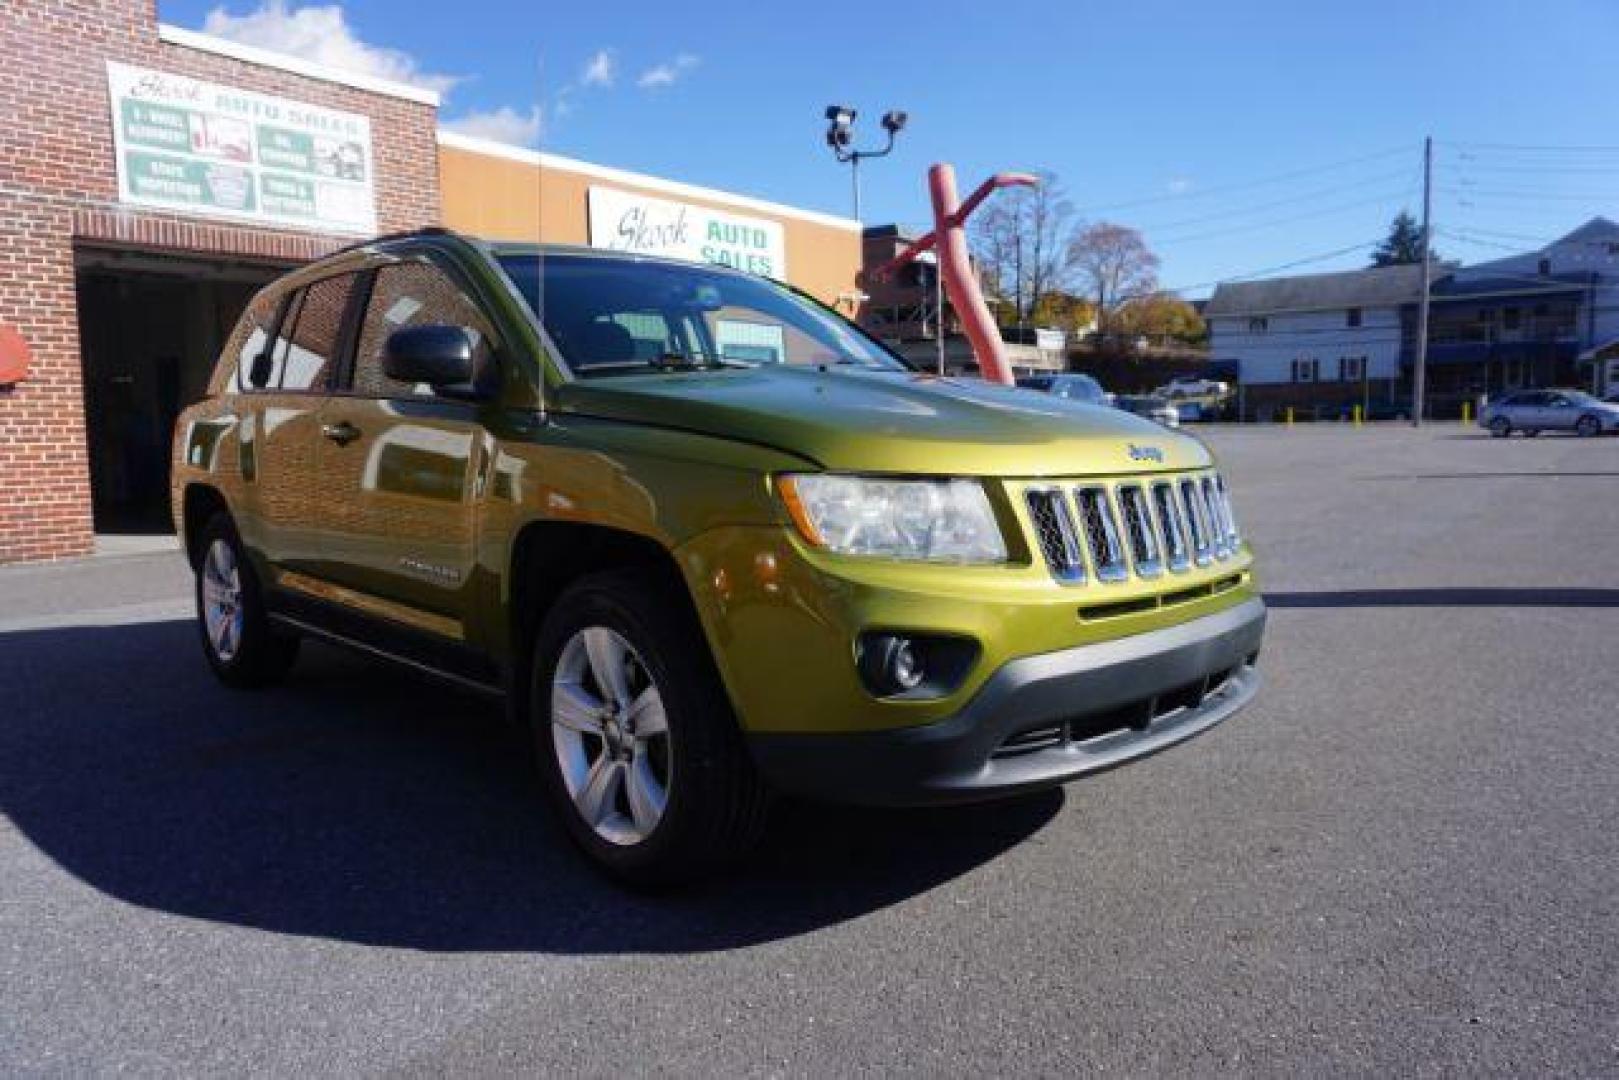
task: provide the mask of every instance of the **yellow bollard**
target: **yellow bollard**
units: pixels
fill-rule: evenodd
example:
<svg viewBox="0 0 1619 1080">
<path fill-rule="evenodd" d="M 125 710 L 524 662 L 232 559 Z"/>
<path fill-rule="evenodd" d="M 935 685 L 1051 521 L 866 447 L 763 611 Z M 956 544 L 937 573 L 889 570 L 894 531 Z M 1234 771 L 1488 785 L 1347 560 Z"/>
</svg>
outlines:
<svg viewBox="0 0 1619 1080">
<path fill-rule="evenodd" d="M 1362 427 L 1362 408 L 1359 404 L 1353 405 L 1353 423 L 1356 428 Z"/>
<path fill-rule="evenodd" d="M 1470 400 L 1464 400 L 1462 403 L 1461 422 L 1464 427 L 1470 425 L 1472 404 Z"/>
<path fill-rule="evenodd" d="M 1294 423 L 1294 408 L 1291 406 L 1287 406 L 1285 413 L 1285 422 L 1287 427 L 1291 428 Z"/>
</svg>

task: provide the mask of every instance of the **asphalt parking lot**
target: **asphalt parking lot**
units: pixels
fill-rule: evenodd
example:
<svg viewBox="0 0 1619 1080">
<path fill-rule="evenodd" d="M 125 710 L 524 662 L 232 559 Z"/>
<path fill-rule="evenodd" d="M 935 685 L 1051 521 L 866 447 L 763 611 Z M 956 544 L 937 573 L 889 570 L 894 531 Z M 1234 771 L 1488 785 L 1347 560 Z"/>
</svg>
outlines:
<svg viewBox="0 0 1619 1080">
<path fill-rule="evenodd" d="M 731 1074 L 1262 1073 L 1614 1073 L 1619 1060 L 1619 439 L 1488 440 L 1454 427 L 1353 429 L 1339 426 L 1214 431 L 1273 608 L 1259 702 L 1208 736 L 1139 765 L 1016 803 L 917 813 L 788 808 L 758 858 L 732 878 L 671 898 L 630 897 L 601 882 L 566 848 L 487 704 L 334 651 L 312 647 L 285 688 L 244 697 L 212 682 L 193 637 L 179 555 L 133 555 L 0 575 L 0 1072 L 517 1072 Z"/>
</svg>

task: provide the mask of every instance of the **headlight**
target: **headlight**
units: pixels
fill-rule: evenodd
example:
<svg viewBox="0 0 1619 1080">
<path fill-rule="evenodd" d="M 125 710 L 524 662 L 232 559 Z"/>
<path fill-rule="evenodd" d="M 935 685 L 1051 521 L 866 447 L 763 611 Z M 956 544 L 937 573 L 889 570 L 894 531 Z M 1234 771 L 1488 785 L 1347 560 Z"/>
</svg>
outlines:
<svg viewBox="0 0 1619 1080">
<path fill-rule="evenodd" d="M 906 480 L 826 474 L 799 474 L 779 477 L 781 493 L 797 528 L 808 542 L 834 552 L 901 559 L 973 563 L 1004 562 L 1008 553 L 983 485 L 966 479 Z"/>
</svg>

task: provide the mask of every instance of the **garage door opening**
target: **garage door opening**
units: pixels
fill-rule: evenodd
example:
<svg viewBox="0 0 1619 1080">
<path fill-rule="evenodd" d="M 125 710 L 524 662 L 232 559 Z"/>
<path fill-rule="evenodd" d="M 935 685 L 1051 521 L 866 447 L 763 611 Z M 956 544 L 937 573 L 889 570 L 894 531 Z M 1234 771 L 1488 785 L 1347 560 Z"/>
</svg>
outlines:
<svg viewBox="0 0 1619 1080">
<path fill-rule="evenodd" d="M 170 438 L 177 414 L 204 394 L 218 351 L 252 294 L 289 267 L 220 259 L 186 259 L 153 252 L 77 247 L 75 251 L 79 324 L 94 523 L 97 534 L 171 533 L 168 487 Z"/>
</svg>

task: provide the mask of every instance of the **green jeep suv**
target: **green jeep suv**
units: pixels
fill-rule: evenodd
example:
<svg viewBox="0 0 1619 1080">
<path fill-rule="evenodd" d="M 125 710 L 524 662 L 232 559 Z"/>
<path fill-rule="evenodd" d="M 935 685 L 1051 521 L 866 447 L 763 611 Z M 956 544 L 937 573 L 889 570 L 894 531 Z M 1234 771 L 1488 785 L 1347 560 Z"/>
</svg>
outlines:
<svg viewBox="0 0 1619 1080">
<path fill-rule="evenodd" d="M 530 741 L 553 799 L 577 844 L 611 874 L 640 883 L 688 876 L 745 850 L 758 834 L 772 792 L 882 805 L 979 800 L 1053 785 L 1140 757 L 1210 728 L 1252 699 L 1265 614 L 1223 481 L 1201 443 L 1119 411 L 1018 389 L 916 373 L 834 312 L 778 284 L 727 269 L 583 249 L 490 244 L 431 229 L 356 246 L 286 276 L 253 299 L 226 346 L 205 398 L 182 414 L 174 436 L 174 509 L 195 574 L 202 643 L 213 670 L 229 686 L 261 686 L 286 674 L 304 636 L 338 642 L 501 698 Z"/>
</svg>

